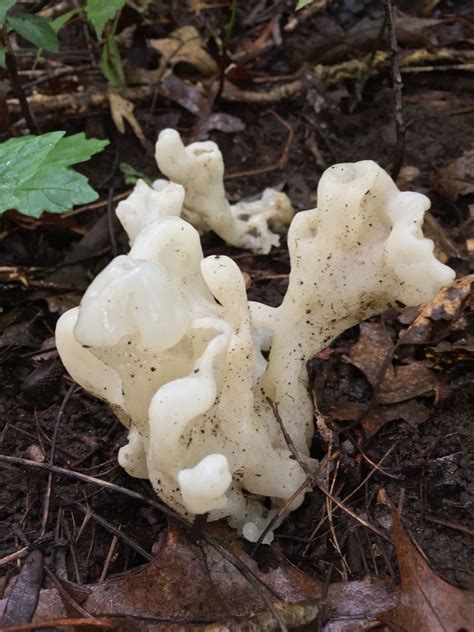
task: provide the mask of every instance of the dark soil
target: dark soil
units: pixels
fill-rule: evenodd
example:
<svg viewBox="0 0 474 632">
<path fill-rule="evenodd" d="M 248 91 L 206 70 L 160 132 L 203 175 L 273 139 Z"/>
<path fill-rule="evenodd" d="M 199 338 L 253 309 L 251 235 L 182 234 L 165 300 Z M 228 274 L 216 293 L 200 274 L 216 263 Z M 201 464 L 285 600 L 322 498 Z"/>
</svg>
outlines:
<svg viewBox="0 0 474 632">
<path fill-rule="evenodd" d="M 59 314 L 78 302 L 87 284 L 112 258 L 114 249 L 125 253 L 127 242 L 118 224 L 112 222 L 113 242 L 105 206 L 60 219 L 49 216 L 33 223 L 10 211 L 2 217 L 1 265 L 22 267 L 29 282 L 21 281 L 21 270 L 0 285 L 0 453 L 41 461 L 49 459 L 53 434 L 58 433 L 55 463 L 151 495 L 149 484 L 128 477 L 115 462 L 127 433 L 107 407 L 77 387 L 59 416 L 59 412 L 72 382 L 63 369 L 54 347 L 54 326 Z M 459 586 L 474 588 L 474 392 L 471 314 L 468 302 L 439 340 L 399 348 L 395 362 L 430 361 L 440 383 L 437 393 L 417 399 L 430 409 L 428 419 L 419 425 L 401 420 L 389 422 L 365 442 L 360 423 L 325 418 L 333 437 L 332 454 L 338 454 L 335 487 L 342 499 L 363 483 L 347 504 L 352 510 L 384 530 L 389 527 L 387 510 L 378 500 L 381 487 L 400 509 L 406 526 L 438 573 Z M 325 165 L 371 158 L 390 170 L 396 143 L 393 98 L 389 72 L 365 80 L 348 80 L 330 88 L 317 83 L 298 97 L 270 105 L 214 103 L 214 110 L 240 116 L 246 129 L 235 133 L 211 132 L 210 138 L 218 142 L 225 159 L 230 199 L 254 195 L 269 185 L 284 188 L 298 209 L 314 206 L 317 183 Z M 114 527 L 148 552 L 167 523 L 161 513 L 109 490 L 55 476 L 46 523 L 42 526 L 49 477 L 30 468 L 2 467 L 0 471 L 0 558 L 12 554 L 26 544 L 40 545 L 59 576 L 84 584 L 130 569 L 146 560 L 120 537 L 112 547 Z M 464 70 L 434 70 L 404 75 L 404 116 L 407 126 L 404 165 L 418 170 L 402 171 L 399 185 L 428 193 L 443 235 L 455 246 L 444 258 L 462 276 L 470 272 L 466 243 L 472 223 L 472 196 L 460 195 L 453 201 L 437 184 L 445 166 L 471 148 L 474 123 L 474 80 Z M 322 495 L 315 491 L 278 531 L 280 543 L 288 557 L 307 572 L 325 580 L 329 571 L 333 580 L 397 573 L 394 549 L 338 509 L 317 529 L 327 509 Z M 338 57 L 329 44 L 321 49 L 320 34 L 333 32 L 341 38 L 368 17 L 381 17 L 380 2 L 343 1 L 311 17 L 292 32 L 283 32 L 283 43 L 246 64 L 255 76 L 294 75 L 306 65 L 338 61 L 362 56 L 360 47 Z M 157 175 L 153 160 L 129 129 L 123 137 L 115 130 L 107 112 L 96 111 L 84 118 L 62 115 L 41 124 L 42 131 L 60 128 L 110 138 L 109 148 L 82 168 L 105 200 L 128 189 L 117 166 L 124 161 L 153 178 Z M 345 359 L 360 332 L 356 327 L 333 343 L 331 352 L 323 352 L 314 370 L 326 373 L 316 390 L 319 399 L 330 401 L 343 397 L 365 403 L 375 395 L 365 376 Z M 248 296 L 276 306 L 284 293 L 289 265 L 285 246 L 265 257 L 227 247 L 214 234 L 204 237 L 205 254 L 220 252 L 232 255 L 252 279 Z M 162 37 L 181 23 L 192 23 L 209 35 L 229 19 L 225 9 L 180 15 L 170 2 L 161 13 L 156 2 L 146 27 L 146 36 Z M 253 39 L 275 14 L 284 25 L 290 17 L 292 2 L 248 3 L 239 3 L 238 19 L 229 45 L 235 49 L 244 38 Z M 153 111 L 150 99 L 137 105 L 135 113 L 151 141 L 160 129 L 172 123 L 191 139 L 196 119 L 171 101 L 159 100 Z M 240 176 L 278 163 L 288 138 L 288 125 L 293 134 L 286 168 Z M 440 2 L 432 16 L 463 14 L 465 3 Z M 465 341 L 465 353 L 446 359 L 438 344 Z M 402 307 L 382 316 L 398 336 Z M 321 458 L 329 448 L 326 437 L 316 433 L 313 454 Z M 5 587 L 18 568 L 15 561 L 2 566 Z M 461 32 L 449 46 L 463 50 L 468 46 Z M 402 7 L 416 18 L 419 2 Z M 365 478 L 385 455 L 383 463 L 365 483 Z M 438 349 L 437 362 L 430 360 L 429 349 Z M 76 30 L 77 48 L 83 45 L 81 32 Z M 151 52 L 144 65 L 157 63 Z M 49 90 L 61 91 L 61 86 L 46 84 Z M 246 21 L 252 4 L 253 23 Z"/>
</svg>

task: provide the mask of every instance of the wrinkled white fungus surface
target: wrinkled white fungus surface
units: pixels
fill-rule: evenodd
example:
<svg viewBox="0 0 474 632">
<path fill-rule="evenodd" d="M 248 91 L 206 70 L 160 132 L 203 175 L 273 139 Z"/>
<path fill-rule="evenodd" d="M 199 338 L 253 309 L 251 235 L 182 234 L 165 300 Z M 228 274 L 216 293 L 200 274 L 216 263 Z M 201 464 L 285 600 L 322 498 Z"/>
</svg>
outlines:
<svg viewBox="0 0 474 632">
<path fill-rule="evenodd" d="M 265 254 L 280 243 L 280 236 L 270 229 L 281 230 L 290 224 L 294 211 L 287 194 L 266 188 L 260 198 L 250 202 L 241 202 L 231 205 L 227 200 L 223 183 L 224 165 L 221 152 L 214 142 L 197 142 L 185 147 L 177 131 L 167 128 L 161 132 L 157 142 L 155 156 L 159 168 L 170 180 L 156 180 L 151 187 L 142 180 L 138 181 L 132 194 L 118 205 L 117 215 L 128 234 L 131 246 L 142 229 L 156 219 L 167 216 L 181 216 L 188 221 L 201 233 L 212 230 L 230 245 L 247 249 L 259 254 Z"/>
<path fill-rule="evenodd" d="M 203 257 L 198 230 L 177 215 L 184 195 L 187 219 L 195 219 L 201 230 L 214 212 L 225 236 L 231 222 L 223 212 L 222 161 L 214 143 L 198 143 L 203 153 L 183 147 L 177 134 L 168 130 L 161 134 L 157 147 L 159 165 L 177 184 L 158 182 L 153 189 L 141 185 L 116 211 L 133 244 L 129 254 L 117 257 L 95 278 L 79 306 L 60 317 L 56 333 L 58 350 L 70 374 L 84 388 L 109 402 L 129 431 L 128 443 L 119 451 L 119 463 L 133 476 L 149 478 L 158 495 L 181 514 L 209 513 L 210 521 L 224 517 L 247 538 L 255 541 L 279 508 L 290 511 L 300 505 L 305 492 L 295 495 L 306 476 L 290 451 L 266 397 L 277 403 L 284 423 L 307 467 L 315 470 L 317 463 L 308 457 L 313 430 L 313 411 L 307 388 L 305 362 L 345 329 L 399 301 L 412 305 L 429 300 L 439 288 L 451 282 L 455 273 L 433 257 L 433 243 L 422 236 L 422 220 L 430 201 L 421 194 L 400 192 L 385 171 L 371 161 L 337 165 L 324 172 L 318 187 L 318 208 L 296 214 L 288 234 L 291 263 L 290 285 L 280 308 L 247 301 L 244 278 L 236 264 L 226 256 Z M 219 165 L 219 178 L 205 177 L 202 155 Z"/>
<path fill-rule="evenodd" d="M 172 129 L 166 129 L 160 133 L 155 150 L 155 157 L 159 168 L 171 181 L 184 187 L 185 195 L 182 216 L 201 232 L 212 230 L 229 244 L 251 250 L 255 253 L 265 254 L 269 252 L 272 246 L 278 246 L 281 238 L 270 229 L 289 225 L 293 216 L 294 211 L 289 199 L 285 194 L 272 189 L 266 189 L 259 200 L 251 202 L 241 202 L 231 205 L 227 200 L 223 183 L 224 165 L 222 155 L 216 143 L 210 141 L 193 143 L 185 148 L 178 132 Z"/>
</svg>

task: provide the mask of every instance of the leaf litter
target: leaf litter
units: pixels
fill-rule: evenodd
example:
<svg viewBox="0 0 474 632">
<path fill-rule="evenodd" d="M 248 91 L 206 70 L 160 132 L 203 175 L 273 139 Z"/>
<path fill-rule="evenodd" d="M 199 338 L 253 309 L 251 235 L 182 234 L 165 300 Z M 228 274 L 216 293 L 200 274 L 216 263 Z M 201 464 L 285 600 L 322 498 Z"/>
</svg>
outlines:
<svg viewBox="0 0 474 632">
<path fill-rule="evenodd" d="M 420 632 L 469 632 L 474 624 L 474 591 L 463 591 L 443 580 L 431 569 L 426 559 L 412 543 L 403 528 L 397 510 L 392 506 L 391 511 L 393 530 L 401 581 L 400 602 L 395 608 L 377 614 L 378 619 L 394 628 L 408 631 L 413 630 Z"/>
</svg>

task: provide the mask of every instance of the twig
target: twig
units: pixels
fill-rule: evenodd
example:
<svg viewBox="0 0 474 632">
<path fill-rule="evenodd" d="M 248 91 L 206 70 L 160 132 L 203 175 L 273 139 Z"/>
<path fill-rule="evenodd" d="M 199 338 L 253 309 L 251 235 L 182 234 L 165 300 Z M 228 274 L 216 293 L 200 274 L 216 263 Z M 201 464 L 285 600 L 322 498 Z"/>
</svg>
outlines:
<svg viewBox="0 0 474 632">
<path fill-rule="evenodd" d="M 40 629 L 55 629 L 59 627 L 64 628 L 75 628 L 76 626 L 85 627 L 90 627 L 96 630 L 99 629 L 106 629 L 117 630 L 117 626 L 115 622 L 102 618 L 91 617 L 93 618 L 65 618 L 53 619 L 49 621 L 37 622 L 15 625 L 3 628 L 2 632 L 21 632 L 32 631 Z"/>
<path fill-rule="evenodd" d="M 82 606 L 64 586 L 62 582 L 51 570 L 46 564 L 44 567 L 45 571 L 54 584 L 63 601 L 65 602 L 66 607 L 69 606 L 72 610 L 72 611 L 80 614 L 84 617 L 88 619 L 92 618 L 94 616 L 84 608 Z"/>
<path fill-rule="evenodd" d="M 333 516 L 333 509 L 331 500 L 327 496 L 326 501 L 326 509 L 331 537 L 333 545 L 340 557 L 342 564 L 342 569 L 340 572 L 344 581 L 348 581 L 348 573 L 350 573 L 350 569 L 340 547 L 334 525 Z M 334 489 L 337 478 L 337 475 L 339 470 L 340 460 L 338 459 L 332 480 L 330 491 L 331 495 L 334 495 Z"/>
<path fill-rule="evenodd" d="M 315 14 L 325 8 L 334 1 L 332 0 L 314 0 L 311 4 L 302 10 L 292 15 L 286 24 L 284 25 L 283 30 L 286 32 L 292 32 L 299 26 L 304 23 Z M 297 3 L 292 3 L 295 5 Z"/>
<path fill-rule="evenodd" d="M 63 214 L 63 217 L 70 217 L 78 215 L 86 211 L 98 209 L 108 205 L 108 199 L 106 200 L 101 200 L 97 202 L 78 207 L 72 211 L 67 213 Z M 113 196 L 111 201 L 116 202 L 121 200 L 127 197 L 132 193 L 133 189 L 130 189 L 124 192 Z M 74 265 L 77 263 L 73 261 Z"/>
<path fill-rule="evenodd" d="M 426 516 L 426 520 L 430 522 L 456 530 L 465 533 L 469 535 L 474 536 L 474 530 L 467 527 L 466 526 L 431 516 Z"/>
<path fill-rule="evenodd" d="M 56 449 L 59 426 L 67 404 L 69 401 L 77 385 L 72 384 L 67 391 L 57 415 L 51 446 L 50 459 L 50 464 L 54 466 L 54 462 L 56 455 Z M 51 470 L 48 477 L 48 483 L 43 513 L 41 535 L 44 534 L 48 520 L 53 484 L 53 474 Z"/>
<path fill-rule="evenodd" d="M 195 515 L 192 525 L 191 529 L 190 534 L 191 539 L 196 542 L 201 538 L 203 531 L 207 523 L 209 513 L 207 512 Z"/>
<path fill-rule="evenodd" d="M 355 520 L 382 538 L 390 543 L 392 543 L 389 537 L 379 529 L 356 514 L 342 502 L 340 501 L 319 482 L 317 478 L 309 469 L 306 463 L 301 458 L 290 436 L 284 427 L 283 422 L 277 408 L 277 405 L 273 403 L 271 399 L 267 398 L 275 413 L 276 418 L 282 430 L 289 449 L 304 471 L 311 479 L 313 483 L 321 492 L 341 509 Z"/>
<path fill-rule="evenodd" d="M 287 509 L 291 504 L 303 491 L 307 486 L 311 485 L 311 480 L 307 477 L 303 482 L 287 500 L 268 523 L 258 538 L 253 547 L 250 554 L 250 557 L 254 557 L 258 549 L 265 539 L 266 535 L 273 529 L 281 516 L 285 513 Z"/>
<path fill-rule="evenodd" d="M 29 546 L 25 546 L 7 555 L 0 559 L 0 567 L 5 565 L 20 558 L 25 556 L 29 551 Z"/>
<path fill-rule="evenodd" d="M 80 585 L 83 583 L 77 558 L 75 546 L 74 545 L 76 540 L 72 537 L 70 529 L 67 523 L 65 518 L 64 511 L 61 511 L 60 518 L 60 524 L 65 536 L 66 540 L 68 543 L 72 564 L 74 569 L 75 577 L 76 584 Z"/>
<path fill-rule="evenodd" d="M 18 74 L 18 69 L 15 55 L 12 48 L 9 35 L 6 26 L 4 26 L 2 31 L 3 41 L 6 47 L 5 62 L 6 66 L 11 82 L 11 84 L 20 104 L 21 111 L 31 134 L 39 134 L 39 129 L 29 105 L 28 100 L 25 94 L 22 84 L 21 79 Z"/>
<path fill-rule="evenodd" d="M 334 567 L 332 563 L 331 563 L 326 574 L 323 592 L 321 596 L 319 612 L 318 613 L 318 625 L 317 632 L 321 632 L 323 623 L 323 616 L 325 608 L 326 601 L 328 594 L 329 588 L 331 581 L 332 572 Z"/>
<path fill-rule="evenodd" d="M 361 482 L 358 486 L 351 491 L 343 500 L 345 504 L 352 496 L 356 494 L 358 490 L 362 488 L 375 473 L 380 470 L 380 467 L 386 458 L 393 450 L 396 446 L 400 440 L 396 440 L 393 444 L 388 450 L 381 458 L 376 465 Z"/>
<path fill-rule="evenodd" d="M 385 12 L 390 45 L 390 55 L 395 106 L 395 111 L 396 133 L 397 137 L 395 155 L 394 161 L 391 174 L 394 179 L 398 176 L 403 162 L 405 147 L 405 137 L 406 129 L 403 117 L 402 96 L 402 92 L 403 84 L 401 76 L 398 50 L 392 0 L 385 0 Z"/>
<path fill-rule="evenodd" d="M 114 554 L 118 539 L 117 535 L 113 535 L 107 556 L 102 570 L 98 582 L 99 584 L 104 582 L 107 576 L 110 565 Z"/>
</svg>

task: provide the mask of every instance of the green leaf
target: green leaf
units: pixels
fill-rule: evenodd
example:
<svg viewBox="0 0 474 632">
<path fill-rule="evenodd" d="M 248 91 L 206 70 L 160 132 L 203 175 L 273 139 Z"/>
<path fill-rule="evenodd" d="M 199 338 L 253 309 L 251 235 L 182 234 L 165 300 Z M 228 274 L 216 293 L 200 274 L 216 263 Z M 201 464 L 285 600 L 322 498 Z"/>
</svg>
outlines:
<svg viewBox="0 0 474 632">
<path fill-rule="evenodd" d="M 87 182 L 87 178 L 71 169 L 71 165 L 88 159 L 94 154 L 103 149 L 108 142 L 94 139 L 86 139 L 83 132 L 63 139 L 65 132 L 57 131 L 38 136 L 28 136 L 12 139 L 0 144 L 0 213 L 10 209 L 15 209 L 27 215 L 39 217 L 43 211 L 60 213 L 71 209 L 74 204 L 84 204 L 97 199 L 97 195 Z"/>
<path fill-rule="evenodd" d="M 68 166 L 89 160 L 91 156 L 103 150 L 109 143 L 107 140 L 87 139 L 83 132 L 63 138 L 53 147 L 48 156 L 48 163 L 57 166 Z"/>
<path fill-rule="evenodd" d="M 8 16 L 7 20 L 10 26 L 23 38 L 37 46 L 51 52 L 58 52 L 59 48 L 58 38 L 49 21 L 45 18 L 35 15 L 25 14 L 17 17 Z"/>
<path fill-rule="evenodd" d="M 298 0 L 297 4 L 295 8 L 295 11 L 297 11 L 312 3 L 315 0 Z"/>
<path fill-rule="evenodd" d="M 148 177 L 128 163 L 123 162 L 119 164 L 119 169 L 123 175 L 124 183 L 129 186 L 134 186 L 137 182 L 140 179 L 146 182 L 149 186 L 152 186 L 152 181 Z"/>
<path fill-rule="evenodd" d="M 112 31 L 107 37 L 101 52 L 100 67 L 109 84 L 113 87 L 119 87 L 125 85 L 125 77 L 122 63 L 117 45 L 115 41 L 114 32 Z"/>
<path fill-rule="evenodd" d="M 6 68 L 6 62 L 5 57 L 6 49 L 2 47 L 0 47 L 0 68 Z"/>
<path fill-rule="evenodd" d="M 17 210 L 25 214 L 39 217 L 44 210 L 54 213 L 60 213 L 70 210 L 75 204 L 86 204 L 97 199 L 98 195 L 90 186 L 85 176 L 70 169 L 58 169 L 53 166 L 46 165 L 40 167 L 34 177 L 25 183 L 18 195 Z"/>
<path fill-rule="evenodd" d="M 126 0 L 87 0 L 85 10 L 88 18 L 94 27 L 98 38 L 101 37 L 105 24 L 110 20 L 114 19 L 117 13 L 122 9 L 126 2 Z"/>
<path fill-rule="evenodd" d="M 0 27 L 2 27 L 5 20 L 5 17 L 8 10 L 15 4 L 16 0 L 0 0 Z"/>
<path fill-rule="evenodd" d="M 61 28 L 74 17 L 79 13 L 80 9 L 73 9 L 57 17 L 50 22 L 51 26 L 56 34 Z"/>
</svg>

